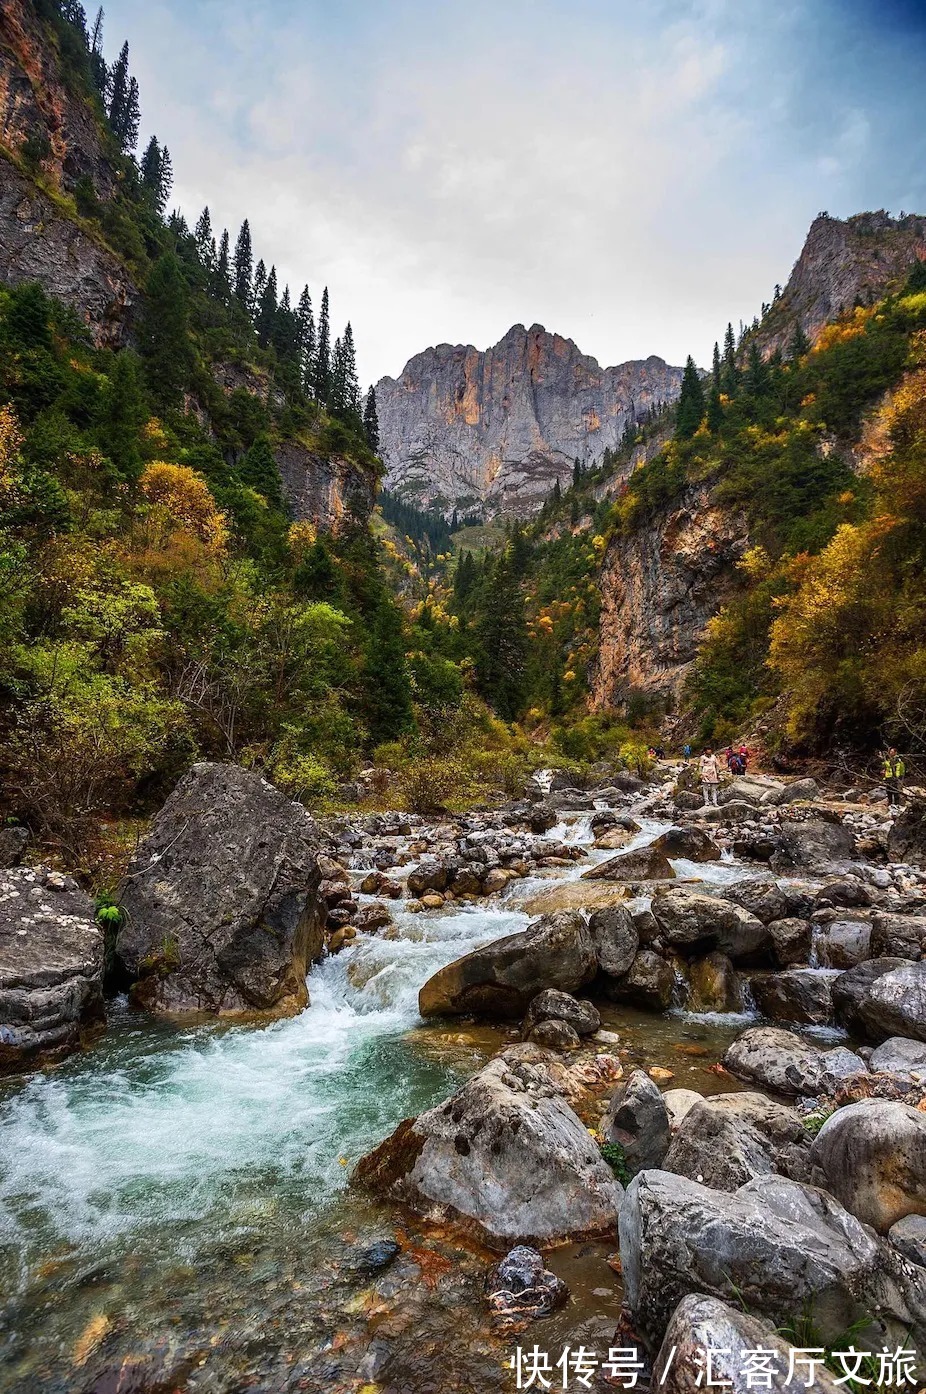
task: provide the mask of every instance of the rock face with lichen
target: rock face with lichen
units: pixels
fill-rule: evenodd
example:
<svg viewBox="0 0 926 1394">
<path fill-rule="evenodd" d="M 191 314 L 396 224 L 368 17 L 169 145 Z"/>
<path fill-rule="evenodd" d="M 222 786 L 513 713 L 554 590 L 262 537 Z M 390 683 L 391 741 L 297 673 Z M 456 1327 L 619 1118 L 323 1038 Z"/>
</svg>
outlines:
<svg viewBox="0 0 926 1394">
<path fill-rule="evenodd" d="M 384 378 L 376 386 L 382 455 L 387 467 L 386 487 L 413 503 L 441 508 L 527 515 L 537 510 L 558 479 L 563 484 L 571 477 L 576 457 L 585 465 L 600 460 L 606 447 L 617 448 L 627 422 L 657 403 L 676 400 L 683 372 L 655 356 L 605 369 L 579 350 L 574 342 L 534 324 L 528 329 L 516 324 L 500 342 L 482 353 L 472 346 L 441 344 L 411 358 L 398 379 Z"/>
<path fill-rule="evenodd" d="M 282 441 L 275 448 L 274 452 L 284 489 L 295 519 L 312 522 L 324 531 L 339 531 L 355 520 L 365 525 L 373 509 L 377 482 L 375 473 L 356 461 L 341 455 L 324 455 L 305 446 L 297 441 Z"/>
</svg>

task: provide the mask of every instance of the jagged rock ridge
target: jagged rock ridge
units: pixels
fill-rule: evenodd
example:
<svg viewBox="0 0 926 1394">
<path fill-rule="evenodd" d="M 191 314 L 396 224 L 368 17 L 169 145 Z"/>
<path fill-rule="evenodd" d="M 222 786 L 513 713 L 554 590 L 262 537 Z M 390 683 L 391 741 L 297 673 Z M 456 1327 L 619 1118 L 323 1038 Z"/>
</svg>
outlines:
<svg viewBox="0 0 926 1394">
<path fill-rule="evenodd" d="M 584 465 L 600 459 L 606 447 L 617 448 L 629 417 L 640 416 L 655 403 L 675 400 L 683 372 L 655 356 L 604 369 L 570 340 L 534 324 L 528 329 L 516 324 L 499 343 L 483 352 L 470 345 L 438 344 L 411 359 L 398 379 L 384 378 L 376 386 L 382 456 L 387 467 L 386 486 L 411 501 L 440 508 L 528 514 L 536 509 L 558 480 L 566 482 L 578 457 Z"/>
<path fill-rule="evenodd" d="M 813 221 L 785 288 L 761 326 L 759 341 L 766 356 L 778 349 L 786 351 L 798 322 L 811 341 L 824 326 L 855 305 L 873 303 L 903 283 L 917 259 L 926 261 L 926 216 L 907 213 L 896 219 L 883 211 L 859 213 L 843 221 L 823 213 Z"/>
</svg>

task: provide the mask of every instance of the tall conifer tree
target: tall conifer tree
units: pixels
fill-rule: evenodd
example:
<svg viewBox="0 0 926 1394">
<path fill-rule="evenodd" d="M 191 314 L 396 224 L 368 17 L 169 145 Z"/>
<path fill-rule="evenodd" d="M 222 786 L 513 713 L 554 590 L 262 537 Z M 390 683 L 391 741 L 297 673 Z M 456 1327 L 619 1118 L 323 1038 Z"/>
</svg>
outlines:
<svg viewBox="0 0 926 1394">
<path fill-rule="evenodd" d="M 241 306 L 250 312 L 252 295 L 253 254 L 249 222 L 245 218 L 238 235 L 234 255 L 234 273 L 233 288 L 234 296 Z"/>
</svg>

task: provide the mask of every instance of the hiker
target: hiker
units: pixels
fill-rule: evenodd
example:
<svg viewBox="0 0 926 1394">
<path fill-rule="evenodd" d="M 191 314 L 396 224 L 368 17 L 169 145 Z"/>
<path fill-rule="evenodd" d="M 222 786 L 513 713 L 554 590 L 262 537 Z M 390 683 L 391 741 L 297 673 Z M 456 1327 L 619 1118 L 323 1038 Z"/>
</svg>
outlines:
<svg viewBox="0 0 926 1394">
<path fill-rule="evenodd" d="M 690 760 L 692 753 L 692 748 L 690 743 L 686 743 L 683 748 L 683 758 L 686 763 Z"/>
<path fill-rule="evenodd" d="M 902 803 L 902 782 L 905 775 L 905 765 L 895 748 L 891 747 L 884 761 L 883 772 L 889 808 L 900 807 Z"/>
<path fill-rule="evenodd" d="M 728 747 L 725 754 L 725 761 L 728 771 L 735 777 L 742 772 L 740 768 L 739 755 L 730 747 Z"/>
<path fill-rule="evenodd" d="M 718 804 L 718 787 L 720 770 L 718 761 L 711 748 L 707 747 L 700 759 L 700 777 L 702 785 L 703 798 L 705 806 Z"/>
<path fill-rule="evenodd" d="M 741 744 L 738 754 L 741 767 L 741 772 L 744 776 L 748 770 L 749 757 L 749 753 L 745 744 Z"/>
</svg>

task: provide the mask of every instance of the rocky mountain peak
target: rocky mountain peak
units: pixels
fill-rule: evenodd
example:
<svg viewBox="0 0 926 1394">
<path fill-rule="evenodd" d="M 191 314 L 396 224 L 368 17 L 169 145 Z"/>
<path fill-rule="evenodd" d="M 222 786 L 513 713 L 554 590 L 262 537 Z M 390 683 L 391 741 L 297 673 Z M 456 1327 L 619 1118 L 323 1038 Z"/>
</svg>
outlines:
<svg viewBox="0 0 926 1394">
<path fill-rule="evenodd" d="M 683 373 L 656 356 L 603 369 L 594 358 L 582 353 L 574 342 L 535 323 L 528 328 L 518 322 L 496 344 L 483 352 L 470 345 L 439 344 L 412 357 L 398 378 L 383 378 L 376 386 L 382 454 L 387 467 L 386 486 L 419 506 L 527 515 L 538 508 L 558 480 L 567 482 L 577 457 L 584 465 L 599 461 L 606 448 L 617 448 L 627 422 L 657 403 L 676 399 Z"/>
<path fill-rule="evenodd" d="M 760 341 L 764 354 L 786 349 L 798 323 L 811 340 L 828 323 L 857 304 L 873 303 L 904 282 L 916 260 L 926 260 L 926 216 L 905 213 L 896 218 L 882 210 L 860 213 L 842 221 L 823 212 L 814 219 L 782 295 L 774 303 L 761 328 Z"/>
</svg>

